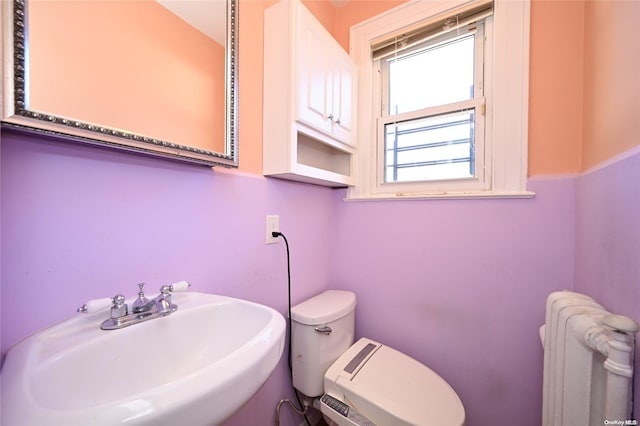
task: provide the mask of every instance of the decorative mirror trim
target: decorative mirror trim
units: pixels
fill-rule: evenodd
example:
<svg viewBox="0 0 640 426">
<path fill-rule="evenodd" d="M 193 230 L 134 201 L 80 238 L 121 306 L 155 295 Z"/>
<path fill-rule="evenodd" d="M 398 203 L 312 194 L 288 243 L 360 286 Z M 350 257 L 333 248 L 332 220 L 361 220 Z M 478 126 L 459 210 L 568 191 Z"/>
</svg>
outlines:
<svg viewBox="0 0 640 426">
<path fill-rule="evenodd" d="M 220 153 L 140 135 L 122 130 L 88 123 L 51 114 L 29 110 L 25 107 L 27 103 L 26 70 L 26 51 L 28 30 L 26 15 L 26 0 L 3 1 L 3 24 L 8 28 L 13 28 L 12 36 L 4 39 L 4 89 L 2 119 L 2 125 L 92 144 L 148 154 L 159 157 L 174 159 L 207 166 L 238 167 L 237 143 L 238 127 L 238 0 L 227 0 L 227 15 L 225 87 L 226 114 L 225 121 L 225 153 Z"/>
</svg>

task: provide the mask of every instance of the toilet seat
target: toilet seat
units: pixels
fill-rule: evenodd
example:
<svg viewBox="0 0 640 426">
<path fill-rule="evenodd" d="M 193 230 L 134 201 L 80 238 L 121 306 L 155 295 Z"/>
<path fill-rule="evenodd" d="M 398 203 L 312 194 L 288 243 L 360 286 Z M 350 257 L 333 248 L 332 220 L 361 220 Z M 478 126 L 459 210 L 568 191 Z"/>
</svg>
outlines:
<svg viewBox="0 0 640 426">
<path fill-rule="evenodd" d="M 465 415 L 464 408 L 458 396 L 448 383 L 429 368 L 410 357 L 392 348 L 366 338 L 361 338 L 333 363 L 324 376 L 325 393 L 348 405 L 351 409 L 378 426 L 392 425 L 449 426 L 460 426 L 464 424 Z M 321 404 L 321 412 L 339 425 L 357 425 L 325 404 Z"/>
</svg>

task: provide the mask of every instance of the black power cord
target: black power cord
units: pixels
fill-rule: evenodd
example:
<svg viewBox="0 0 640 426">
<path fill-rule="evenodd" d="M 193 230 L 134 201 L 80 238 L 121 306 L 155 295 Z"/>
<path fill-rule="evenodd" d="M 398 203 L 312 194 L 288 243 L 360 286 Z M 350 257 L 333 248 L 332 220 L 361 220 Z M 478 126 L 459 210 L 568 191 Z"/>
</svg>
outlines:
<svg viewBox="0 0 640 426">
<path fill-rule="evenodd" d="M 289 327 L 288 360 L 288 365 L 292 387 L 293 387 L 292 358 L 292 346 L 291 342 L 292 332 L 291 298 L 291 282 L 290 259 L 290 251 L 288 241 L 285 235 L 280 232 L 272 232 L 273 238 L 282 237 L 285 243 L 287 256 L 287 266 L 288 288 L 288 323 Z M 297 389 L 293 388 L 297 401 L 301 408 L 305 420 L 308 426 L 311 426 L 310 422 L 305 413 L 306 410 L 300 399 Z"/>
<path fill-rule="evenodd" d="M 635 375 L 636 373 L 634 369 L 634 373 L 631 378 L 631 406 L 630 419 L 635 421 L 635 391 L 636 393 L 635 384 Z M 632 352 L 631 350 L 632 356 L 631 363 L 632 369 L 635 365 L 635 358 L 636 354 L 635 347 L 636 340 L 635 339 L 635 334 L 631 334 L 631 342 Z"/>
</svg>

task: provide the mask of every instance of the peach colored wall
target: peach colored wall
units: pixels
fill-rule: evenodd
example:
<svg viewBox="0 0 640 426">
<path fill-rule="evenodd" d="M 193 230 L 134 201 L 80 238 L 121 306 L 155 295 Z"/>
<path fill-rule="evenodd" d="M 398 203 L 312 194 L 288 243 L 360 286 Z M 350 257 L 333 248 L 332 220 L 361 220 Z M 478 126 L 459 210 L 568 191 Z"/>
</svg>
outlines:
<svg viewBox="0 0 640 426">
<path fill-rule="evenodd" d="M 153 0 L 130 2 L 97 2 L 33 1 L 29 2 L 30 42 L 29 108 L 33 109 L 127 130 L 180 143 L 221 151 L 224 146 L 224 48 L 174 15 Z M 127 80 L 119 78 L 123 67 L 127 72 Z M 100 101 L 105 98 L 117 99 L 116 103 Z"/>
<path fill-rule="evenodd" d="M 339 7 L 337 12 L 335 30 L 333 33 L 337 41 L 348 51 L 349 47 L 350 27 L 406 2 L 408 0 L 352 0 Z"/>
<path fill-rule="evenodd" d="M 586 170 L 610 158 L 640 145 L 640 44 L 637 31 L 638 22 L 640 22 L 640 1 L 587 1 L 585 5 L 584 103 L 584 115 L 582 169 Z"/>
<path fill-rule="evenodd" d="M 582 135 L 582 97 L 583 27 L 582 20 L 584 3 L 580 1 L 565 1 L 533 0 L 531 6 L 530 61 L 529 144 L 529 175 L 574 173 L 579 170 Z M 352 0 L 338 9 L 335 36 L 346 49 L 349 42 L 349 27 L 399 5 L 405 0 Z"/>
<path fill-rule="evenodd" d="M 529 138 L 529 175 L 574 173 L 579 170 L 582 126 L 582 28 L 581 19 L 573 19 L 577 15 L 582 17 L 583 1 L 561 1 L 533 0 L 531 15 L 531 78 Z M 241 45 L 240 62 L 241 74 L 240 141 L 241 145 L 240 170 L 261 174 L 261 128 L 255 123 L 261 123 L 261 106 L 255 102 L 256 93 L 262 93 L 261 77 L 262 69 L 262 14 L 265 8 L 276 1 L 241 0 Z M 404 0 L 352 0 L 336 9 L 332 33 L 344 48 L 348 48 L 350 26 L 404 3 Z M 319 11 L 319 5 L 313 3 L 330 3 L 326 1 L 304 1 L 305 5 L 316 14 L 327 28 L 331 27 L 331 13 L 325 9 Z"/>
<path fill-rule="evenodd" d="M 582 139 L 582 117 L 583 33 L 584 2 L 580 1 L 561 1 L 533 0 L 531 6 L 529 118 L 529 176 L 551 174 L 576 173 L 580 167 L 580 155 Z"/>
<path fill-rule="evenodd" d="M 640 121 L 635 118 L 639 109 L 640 80 L 636 76 L 640 63 L 639 44 L 635 43 L 634 22 L 640 21 L 640 2 L 563 0 L 531 0 L 529 137 L 529 176 L 563 174 L 573 174 L 599 163 L 640 143 Z M 262 93 L 262 13 L 273 1 L 241 0 L 241 110 L 241 170 L 256 173 L 261 173 L 261 117 L 261 104 L 255 103 L 256 93 Z M 348 48 L 349 27 L 401 4 L 403 0 L 353 0 L 337 8 L 333 25 L 330 12 L 313 3 L 330 3 L 326 1 L 308 1 L 304 2 L 322 21 L 326 28 L 334 27 L 332 33 L 343 47 Z M 592 29 L 585 31 L 585 20 Z M 623 109 L 611 108 L 616 105 L 625 105 Z M 630 54 L 629 49 L 635 49 L 635 54 Z M 614 64 L 610 68 L 601 64 Z"/>
<path fill-rule="evenodd" d="M 635 76 L 640 64 L 639 44 L 630 42 L 635 38 L 634 23 L 640 19 L 640 2 L 610 1 L 591 1 L 531 0 L 531 23 L 529 142 L 529 175 L 575 173 L 640 144 L 640 120 L 635 119 L 639 106 L 640 80 Z M 263 12 L 276 0 L 240 0 L 240 130 L 240 171 L 262 174 L 262 48 Z M 405 0 L 353 0 L 337 8 L 325 0 L 303 0 L 305 4 L 334 35 L 341 45 L 347 50 L 350 26 L 397 6 Z M 171 60 L 153 70 L 139 70 L 138 84 L 126 92 L 132 94 L 145 82 L 168 70 L 184 75 L 180 86 L 172 82 L 152 95 L 135 94 L 133 99 L 157 97 L 155 105 L 175 105 L 177 98 L 189 93 L 182 83 L 201 79 L 216 67 L 205 64 L 198 69 L 174 69 L 181 61 Z M 87 109 L 103 109 L 102 113 L 111 116 L 123 112 L 123 108 L 105 111 L 106 103 L 95 101 L 101 97 L 96 87 L 84 87 L 80 92 L 96 93 L 91 104 L 83 105 L 66 86 L 55 86 L 60 79 L 50 74 L 56 70 L 32 62 L 32 69 L 46 69 L 49 76 L 45 78 L 32 77 L 33 94 L 40 94 L 44 88 L 58 91 L 54 97 L 69 100 L 70 106 L 80 110 L 70 110 L 69 115 L 81 117 Z M 123 54 L 107 56 L 89 56 L 98 51 L 98 37 L 92 37 L 86 45 L 73 47 L 84 54 L 77 55 L 98 65 L 91 75 L 94 80 L 103 79 L 97 73 L 108 74 L 104 81 L 112 81 L 109 65 L 126 63 L 134 73 L 133 60 L 138 55 L 128 58 Z M 154 129 L 169 123 L 177 123 L 176 113 L 164 119 L 159 113 L 147 114 L 148 121 L 134 110 L 122 114 L 122 129 L 143 123 Z M 173 137 L 176 141 L 197 139 L 196 135 L 184 133 L 195 126 L 182 123 Z M 48 12 L 45 20 L 65 29 L 61 34 L 76 34 Z M 88 2 L 62 2 L 33 2 L 44 4 L 72 4 L 75 11 Z M 34 97 L 32 107 L 46 110 L 50 107 L 40 99 Z M 201 50 L 196 49 L 188 55 L 193 59 L 202 59 Z M 69 41 L 56 41 L 53 45 L 70 49 Z M 195 109 L 184 114 L 194 114 L 205 109 L 202 102 Z M 164 22 L 150 19 L 137 19 L 137 23 Z M 200 99 L 221 99 L 224 95 L 216 94 Z M 176 47 L 179 52 L 192 43 L 183 43 Z M 222 134 L 221 125 L 208 133 Z M 141 6 L 147 1 L 122 3 Z M 123 34 L 110 31 L 108 39 Z M 107 87 L 107 92 L 112 94 L 114 87 Z M 629 54 L 629 49 L 636 49 L 636 54 Z M 66 69 L 58 72 L 67 73 L 73 70 Z M 585 31 L 585 19 L 590 30 Z M 36 14 L 29 19 L 39 19 Z"/>
<path fill-rule="evenodd" d="M 337 10 L 331 2 L 326 0 L 302 0 L 302 2 L 322 24 L 330 33 L 334 34 L 334 28 L 335 30 Z"/>
<path fill-rule="evenodd" d="M 276 2 L 276 0 L 239 0 L 239 84 L 238 100 L 239 106 L 238 116 L 239 126 L 238 132 L 239 150 L 239 170 L 243 172 L 262 174 L 262 117 L 263 71 L 263 32 L 264 24 L 263 15 L 265 9 Z"/>
</svg>

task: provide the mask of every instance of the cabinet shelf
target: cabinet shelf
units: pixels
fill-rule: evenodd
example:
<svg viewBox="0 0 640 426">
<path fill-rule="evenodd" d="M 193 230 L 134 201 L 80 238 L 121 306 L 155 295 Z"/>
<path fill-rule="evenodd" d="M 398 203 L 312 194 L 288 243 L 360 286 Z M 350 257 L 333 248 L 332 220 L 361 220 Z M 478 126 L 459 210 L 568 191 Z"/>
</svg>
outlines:
<svg viewBox="0 0 640 426">
<path fill-rule="evenodd" d="M 350 161 L 351 157 L 351 153 L 337 149 L 333 147 L 319 142 L 299 132 L 297 144 L 297 162 L 300 164 L 339 174 L 345 176 L 351 176 L 351 166 Z"/>
</svg>

